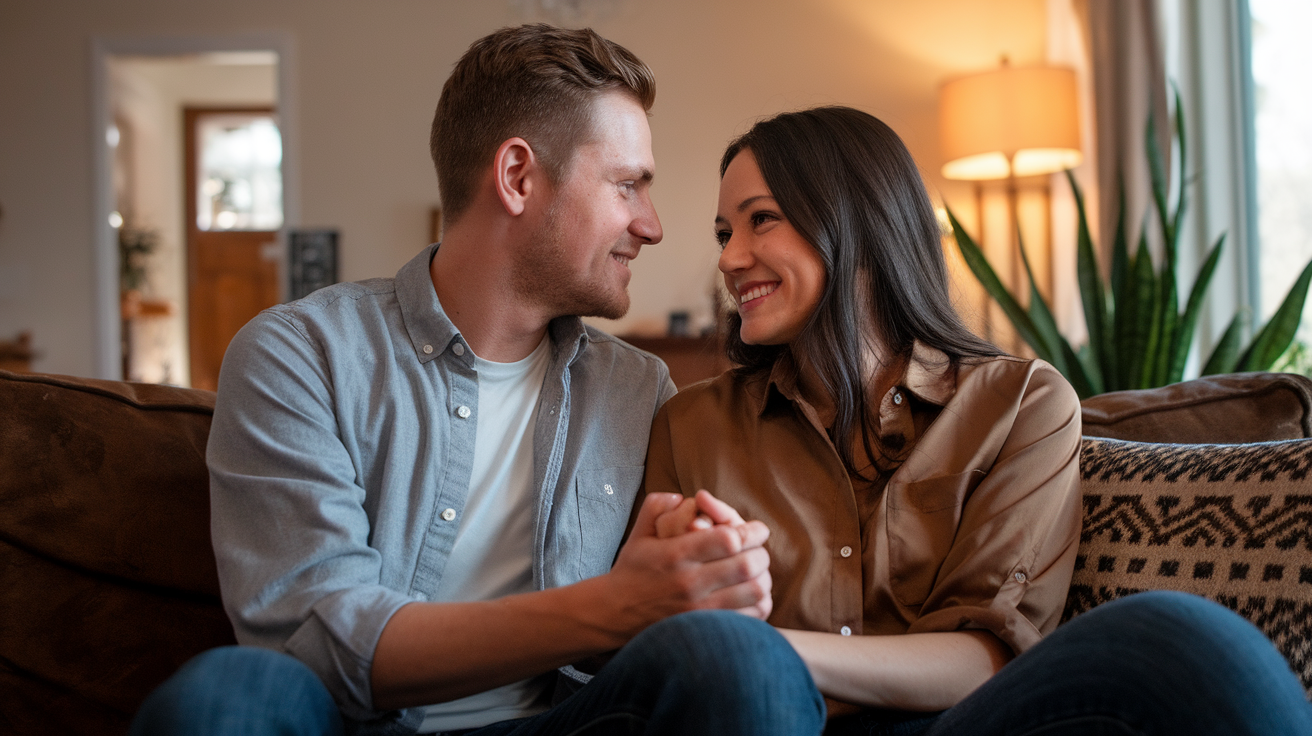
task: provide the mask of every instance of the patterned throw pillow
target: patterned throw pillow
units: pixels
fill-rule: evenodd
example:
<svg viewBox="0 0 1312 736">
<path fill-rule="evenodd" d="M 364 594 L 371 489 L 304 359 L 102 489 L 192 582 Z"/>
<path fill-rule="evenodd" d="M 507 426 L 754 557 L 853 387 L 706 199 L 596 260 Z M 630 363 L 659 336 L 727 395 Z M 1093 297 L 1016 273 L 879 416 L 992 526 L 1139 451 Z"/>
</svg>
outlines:
<svg viewBox="0 0 1312 736">
<path fill-rule="evenodd" d="M 1232 445 L 1181 445 L 1141 443 L 1085 437 L 1082 444 L 1081 463 L 1084 520 L 1075 572 L 1062 621 L 1110 600 L 1145 590 L 1166 589 L 1199 594 L 1238 612 L 1262 630 L 1281 651 L 1312 694 L 1312 476 L 1312 439 Z"/>
</svg>

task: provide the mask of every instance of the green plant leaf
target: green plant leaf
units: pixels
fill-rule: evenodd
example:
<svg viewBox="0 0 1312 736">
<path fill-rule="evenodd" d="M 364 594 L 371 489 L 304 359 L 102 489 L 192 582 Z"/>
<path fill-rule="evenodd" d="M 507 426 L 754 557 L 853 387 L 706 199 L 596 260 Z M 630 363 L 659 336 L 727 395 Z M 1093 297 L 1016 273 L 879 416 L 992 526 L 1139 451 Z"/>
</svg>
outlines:
<svg viewBox="0 0 1312 736">
<path fill-rule="evenodd" d="M 1292 342 L 1300 321 L 1312 277 L 1312 262 L 1309 262 L 1300 275 L 1271 319 L 1258 333 L 1238 361 L 1238 371 L 1266 371 L 1282 355 Z"/>
<path fill-rule="evenodd" d="M 1169 383 L 1169 373 L 1173 354 L 1178 340 L 1179 324 L 1179 308 L 1174 257 L 1169 257 L 1163 262 L 1159 282 L 1159 295 L 1161 302 L 1156 314 L 1160 322 L 1157 347 L 1151 384 L 1145 387 L 1157 387 Z"/>
<path fill-rule="evenodd" d="M 1205 295 L 1218 263 L 1226 239 L 1223 233 L 1215 243 L 1199 271 L 1188 298 L 1185 309 L 1180 321 L 1171 360 L 1167 384 L 1182 381 L 1184 368 L 1193 339 L 1197 321 Z"/>
<path fill-rule="evenodd" d="M 1146 219 L 1141 225 L 1137 251 L 1131 269 L 1131 282 L 1127 292 L 1127 328 L 1121 339 L 1123 346 L 1119 352 L 1125 356 L 1125 380 L 1121 389 L 1137 389 L 1143 387 L 1145 374 L 1151 365 L 1149 346 L 1152 330 L 1155 325 L 1153 310 L 1156 303 L 1157 280 L 1148 247 L 1146 230 L 1147 224 Z"/>
<path fill-rule="evenodd" d="M 1076 202 L 1078 218 L 1077 271 L 1080 291 L 1088 333 L 1088 342 L 1092 356 L 1091 365 L 1097 367 L 1098 374 L 1095 384 L 1103 384 L 1102 377 L 1112 372 L 1113 350 L 1110 346 L 1110 328 L 1107 310 L 1106 296 L 1099 273 L 1098 263 L 1089 229 L 1083 194 L 1072 173 L 1068 170 L 1066 174 Z"/>
<path fill-rule="evenodd" d="M 1244 325 L 1244 310 L 1235 314 L 1201 371 L 1202 376 L 1222 374 L 1235 372 L 1239 357 L 1240 340 Z"/>
<path fill-rule="evenodd" d="M 999 279 L 981 251 L 949 208 L 948 214 L 957 244 L 967 265 L 984 287 L 986 291 L 1000 306 L 1023 340 L 1032 347 L 1040 358 L 1056 365 L 1052 358 L 1054 352 L 1043 339 L 1027 313 L 1019 304 Z"/>
<path fill-rule="evenodd" d="M 1080 361 L 1067 340 L 1060 333 L 1051 310 L 1038 290 L 1020 231 L 1017 226 L 1017 241 L 1020 254 L 1030 288 L 1028 314 L 1036 329 L 1051 351 L 1053 358 L 1049 362 L 1067 377 L 1082 399 L 1103 392 L 1102 381 L 1096 370 Z"/>
<path fill-rule="evenodd" d="M 1166 176 L 1165 161 L 1157 136 L 1155 116 L 1150 108 L 1145 134 L 1145 143 L 1150 173 L 1152 194 L 1159 217 L 1165 244 L 1173 244 L 1172 221 L 1168 210 L 1167 199 L 1168 184 Z"/>
<path fill-rule="evenodd" d="M 1128 334 L 1133 317 L 1133 306 L 1127 304 L 1132 292 L 1129 282 L 1132 267 L 1128 252 L 1126 224 L 1125 188 L 1123 174 L 1118 171 L 1118 215 L 1113 245 L 1110 277 L 1111 285 L 1110 325 L 1111 335 L 1108 342 L 1112 347 L 1112 354 L 1109 361 L 1111 369 L 1104 376 L 1105 389 L 1118 390 L 1126 388 L 1128 355 L 1124 352 L 1126 345 L 1123 336 Z"/>
<path fill-rule="evenodd" d="M 1178 198 L 1176 210 L 1172 220 L 1170 250 L 1173 254 L 1177 248 L 1183 215 L 1186 210 L 1186 169 L 1187 159 L 1186 136 L 1184 112 L 1178 87 L 1172 79 L 1171 85 L 1174 96 L 1175 108 L 1175 132 L 1178 143 Z"/>
</svg>

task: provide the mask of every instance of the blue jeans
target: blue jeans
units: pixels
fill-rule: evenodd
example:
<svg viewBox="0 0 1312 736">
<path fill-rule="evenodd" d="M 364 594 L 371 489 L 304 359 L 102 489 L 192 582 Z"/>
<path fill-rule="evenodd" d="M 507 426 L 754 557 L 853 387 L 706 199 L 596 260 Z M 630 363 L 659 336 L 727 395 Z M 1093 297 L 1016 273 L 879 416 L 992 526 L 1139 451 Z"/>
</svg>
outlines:
<svg viewBox="0 0 1312 736">
<path fill-rule="evenodd" d="M 1312 733 L 1312 707 L 1283 657 L 1257 628 L 1230 610 L 1197 596 L 1161 591 L 1135 595 L 1099 606 L 1064 625 L 1010 664 L 955 707 L 936 715 L 875 711 L 834 720 L 825 731 L 826 736 L 1122 736 L 1160 734 L 1281 736 Z"/>
<path fill-rule="evenodd" d="M 1279 736 L 1312 733 L 1312 709 L 1283 658 L 1260 632 L 1239 616 L 1199 597 L 1156 591 L 1105 604 L 1065 625 L 1010 664 L 957 706 L 938 715 L 875 711 L 834 719 L 824 730 L 825 736 L 1070 736 L 1162 734 Z M 598 736 L 602 734 L 819 734 L 823 723 L 823 706 L 803 666 L 786 642 L 769 627 L 733 613 L 709 612 L 680 615 L 653 626 L 626 646 L 589 685 L 547 713 L 472 730 L 468 736 Z M 202 723 L 242 724 L 241 733 L 337 734 L 342 728 L 325 690 L 309 670 L 290 658 L 262 650 L 231 648 L 202 654 L 150 697 L 138 715 L 133 734 L 226 732 L 201 728 Z M 271 673 L 236 675 L 220 666 L 234 666 L 230 651 Z M 161 715 L 170 711 L 187 714 L 186 721 Z M 263 722 L 267 731 L 244 727 Z"/>
<path fill-rule="evenodd" d="M 675 616 L 651 626 L 622 648 L 591 682 L 552 709 L 538 715 L 462 732 L 471 736 L 600 736 L 642 734 L 793 736 L 797 734 L 820 734 L 825 718 L 824 703 L 802 661 L 782 636 L 767 624 L 729 611 L 704 611 Z M 133 723 L 133 736 L 164 734 L 342 734 L 342 722 L 325 688 L 310 670 L 284 654 L 248 647 L 232 647 L 205 652 L 190 662 L 146 700 Z"/>
</svg>

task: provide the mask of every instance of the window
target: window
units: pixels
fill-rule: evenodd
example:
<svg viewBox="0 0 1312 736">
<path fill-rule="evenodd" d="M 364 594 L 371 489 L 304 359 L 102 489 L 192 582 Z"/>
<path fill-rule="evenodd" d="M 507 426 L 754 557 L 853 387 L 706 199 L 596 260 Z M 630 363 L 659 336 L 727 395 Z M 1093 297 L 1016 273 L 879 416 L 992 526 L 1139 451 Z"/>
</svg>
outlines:
<svg viewBox="0 0 1312 736">
<path fill-rule="evenodd" d="M 1271 317 L 1312 255 L 1312 95 L 1308 94 L 1308 79 L 1312 66 L 1312 5 L 1306 0 L 1249 0 L 1255 113 L 1260 291 L 1260 325 Z M 1283 368 L 1307 374 L 1312 370 L 1312 315 L 1306 307 L 1295 347 Z"/>
</svg>

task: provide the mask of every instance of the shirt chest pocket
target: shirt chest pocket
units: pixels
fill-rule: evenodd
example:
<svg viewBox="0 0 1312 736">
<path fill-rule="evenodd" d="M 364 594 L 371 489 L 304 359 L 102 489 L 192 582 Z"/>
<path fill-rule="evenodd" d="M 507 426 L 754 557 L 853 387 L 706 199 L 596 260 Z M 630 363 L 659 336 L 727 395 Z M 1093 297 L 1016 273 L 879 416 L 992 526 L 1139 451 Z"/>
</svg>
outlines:
<svg viewBox="0 0 1312 736">
<path fill-rule="evenodd" d="M 962 473 L 933 477 L 906 483 L 890 483 L 886 489 L 889 548 L 890 584 L 893 594 L 901 604 L 912 607 L 920 605 L 927 599 L 956 535 L 965 501 L 984 477 L 983 471 L 973 470 Z"/>
<path fill-rule="evenodd" d="M 580 531 L 580 580 L 609 572 L 628 521 L 633 502 L 644 475 L 644 466 L 618 466 L 606 468 L 579 470 L 576 477 Z"/>
</svg>

